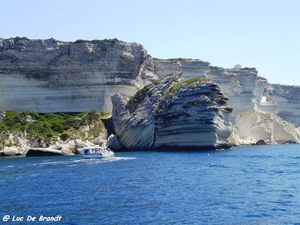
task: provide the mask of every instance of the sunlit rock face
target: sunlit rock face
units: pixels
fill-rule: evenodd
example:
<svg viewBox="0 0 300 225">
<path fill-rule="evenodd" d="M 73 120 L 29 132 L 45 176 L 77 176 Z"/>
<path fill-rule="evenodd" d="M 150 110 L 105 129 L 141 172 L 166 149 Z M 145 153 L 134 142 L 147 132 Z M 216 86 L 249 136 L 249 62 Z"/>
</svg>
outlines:
<svg viewBox="0 0 300 225">
<path fill-rule="evenodd" d="M 2 110 L 10 110 L 23 111 L 29 109 L 34 109 L 39 112 L 67 112 L 86 111 L 92 109 L 100 109 L 106 111 L 111 111 L 111 107 L 110 94 L 119 92 L 127 96 L 132 96 L 138 89 L 156 77 L 153 71 L 153 62 L 142 45 L 134 43 L 127 43 L 115 40 L 110 40 L 97 43 L 85 42 L 62 42 L 54 39 L 42 40 L 30 40 L 26 38 L 12 38 L 10 39 L 0 39 L 0 89 L 1 93 L 0 106 Z"/>
<path fill-rule="evenodd" d="M 300 86 L 292 86 L 277 84 L 269 84 L 268 87 L 269 96 L 275 103 L 276 101 L 277 109 L 277 115 L 289 122 L 295 124 L 298 128 L 300 125 Z"/>
<path fill-rule="evenodd" d="M 122 144 L 124 148 L 129 149 L 143 150 L 156 149 L 161 150 L 171 149 L 175 150 L 178 149 L 225 148 L 229 148 L 228 139 L 231 135 L 232 125 L 229 119 L 229 115 L 232 109 L 227 103 L 228 98 L 221 93 L 219 88 L 215 83 L 204 81 L 187 82 L 188 79 L 181 80 L 182 73 L 175 73 L 164 78 L 159 84 L 147 86 L 139 92 L 128 102 L 118 94 L 113 95 L 112 98 L 114 108 L 113 113 L 113 120 L 116 131 L 116 135 Z"/>
<path fill-rule="evenodd" d="M 139 43 L 128 43 L 116 40 L 63 42 L 54 39 L 40 40 L 33 40 L 17 37 L 8 39 L 0 39 L 0 110 L 15 110 L 19 112 L 32 109 L 40 113 L 59 112 L 80 112 L 95 109 L 112 112 L 111 94 L 120 93 L 124 99 L 128 99 L 140 89 L 158 78 L 162 79 L 168 74 L 181 71 L 184 78 L 199 77 L 209 78 L 213 83 L 217 84 L 223 94 L 228 97 L 227 103 L 234 109 L 228 116 L 233 125 L 229 141 L 232 145 L 249 144 L 254 144 L 262 140 L 268 144 L 292 142 L 300 142 L 300 96 L 300 86 L 293 86 L 269 84 L 266 79 L 259 76 L 254 68 L 244 68 L 240 66 L 230 69 L 212 66 L 207 62 L 199 60 L 185 59 L 153 59 Z M 147 142 L 133 145 L 139 146 L 157 148 L 163 144 L 159 141 L 163 138 L 175 140 L 174 136 L 167 135 L 168 128 L 164 126 L 148 137 Z M 154 132 L 153 129 L 160 126 L 160 121 L 167 123 L 158 113 L 153 118 L 149 117 L 145 127 L 141 131 Z M 180 99 L 189 94 L 191 99 L 193 95 L 190 89 L 189 92 L 178 92 L 177 98 L 172 100 L 168 110 L 174 114 L 180 104 Z M 120 136 L 124 142 L 126 135 L 130 140 L 135 138 L 128 132 Z M 149 115 L 149 107 L 136 109 Z M 181 134 L 176 137 L 180 143 L 187 137 Z M 152 98 L 159 96 L 159 102 L 163 102 L 159 91 Z M 214 138 L 210 136 L 207 140 L 211 144 Z M 215 141 L 221 140 L 221 134 Z M 176 119 L 176 117 L 165 117 L 171 119 Z"/>
<path fill-rule="evenodd" d="M 233 69 L 220 69 L 219 71 L 211 70 L 206 75 L 219 84 L 223 93 L 229 97 L 229 104 L 233 105 L 233 110 L 231 114 L 231 120 L 235 127 L 238 138 L 233 141 L 237 144 L 254 144 L 259 142 L 262 140 L 267 144 L 294 142 L 299 142 L 299 121 L 295 115 L 299 115 L 296 109 L 300 107 L 300 103 L 297 92 L 300 93 L 300 88 L 291 87 L 284 89 L 268 83 L 266 79 L 257 75 L 257 71 L 253 68 L 237 68 Z M 287 93 L 294 93 L 297 97 L 292 97 L 293 94 L 288 95 Z"/>
<path fill-rule="evenodd" d="M 196 60 L 188 60 L 182 59 L 177 61 L 173 60 L 158 60 L 154 60 L 156 73 L 161 76 L 162 72 L 182 71 L 184 77 L 196 76 L 199 77 L 206 77 L 210 79 L 214 82 L 219 85 L 223 94 L 229 98 L 228 102 L 233 108 L 230 119 L 234 126 L 230 140 L 233 145 L 246 145 L 259 143 L 262 139 L 266 144 L 285 143 L 300 142 L 300 133 L 299 129 L 300 123 L 299 115 L 300 101 L 300 87 L 296 86 L 277 85 L 269 84 L 265 78 L 258 76 L 256 69 L 239 67 L 238 68 L 226 69 L 219 67 L 211 66 L 207 63 Z M 196 63 L 198 66 L 193 67 Z M 189 65 L 188 67 L 181 65 Z"/>
<path fill-rule="evenodd" d="M 231 120 L 235 126 L 235 130 L 238 135 L 237 140 L 234 140 L 234 143 L 239 144 L 252 144 L 257 142 L 261 137 L 257 137 L 257 131 L 256 127 L 257 121 L 258 105 L 260 101 L 261 96 L 265 87 L 267 83 L 265 79 L 258 79 L 257 75 L 257 71 L 253 69 L 230 69 L 216 68 L 212 68 L 207 72 L 207 76 L 218 84 L 221 88 L 223 93 L 229 97 L 229 104 L 233 105 L 233 110 L 231 116 Z"/>
<path fill-rule="evenodd" d="M 154 67 L 154 71 L 159 77 L 163 77 L 168 74 L 172 73 L 176 71 L 180 71 L 184 72 L 184 77 L 196 77 L 200 76 L 205 77 L 206 73 L 209 68 L 210 63 L 200 60 L 187 59 L 183 59 L 179 58 L 180 59 L 153 59 Z"/>
</svg>

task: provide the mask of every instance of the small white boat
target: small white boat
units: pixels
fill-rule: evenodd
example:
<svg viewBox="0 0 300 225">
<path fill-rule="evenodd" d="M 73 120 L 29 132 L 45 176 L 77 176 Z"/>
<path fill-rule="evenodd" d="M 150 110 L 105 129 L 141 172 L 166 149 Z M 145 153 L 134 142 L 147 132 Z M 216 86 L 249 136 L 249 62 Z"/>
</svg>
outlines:
<svg viewBox="0 0 300 225">
<path fill-rule="evenodd" d="M 81 154 L 83 158 L 103 158 L 112 157 L 114 156 L 114 152 L 112 151 L 107 147 L 101 147 L 97 145 L 93 146 L 84 147 L 81 151 Z"/>
</svg>

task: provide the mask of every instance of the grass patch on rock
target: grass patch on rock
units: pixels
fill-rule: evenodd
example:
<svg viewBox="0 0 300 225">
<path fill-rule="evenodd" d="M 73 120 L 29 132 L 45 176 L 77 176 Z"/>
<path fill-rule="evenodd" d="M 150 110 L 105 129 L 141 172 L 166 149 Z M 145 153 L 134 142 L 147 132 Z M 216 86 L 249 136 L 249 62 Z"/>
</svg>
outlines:
<svg viewBox="0 0 300 225">
<path fill-rule="evenodd" d="M 173 96 L 177 93 L 180 88 L 180 87 L 184 85 L 187 88 L 191 88 L 194 83 L 206 82 L 210 81 L 210 79 L 205 77 L 191 77 L 193 78 L 189 78 L 178 81 L 173 83 L 166 93 L 166 96 Z"/>
</svg>

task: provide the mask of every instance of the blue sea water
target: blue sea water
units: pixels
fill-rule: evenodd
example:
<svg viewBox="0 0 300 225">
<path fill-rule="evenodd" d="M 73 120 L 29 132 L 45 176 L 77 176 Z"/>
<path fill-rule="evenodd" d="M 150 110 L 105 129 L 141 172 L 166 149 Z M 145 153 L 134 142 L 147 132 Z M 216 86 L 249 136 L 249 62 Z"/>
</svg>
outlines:
<svg viewBox="0 0 300 225">
<path fill-rule="evenodd" d="M 232 225 L 246 224 L 300 224 L 300 145 L 276 145 L 272 146 L 235 147 L 230 150 L 218 151 L 183 152 L 140 152 L 116 153 L 115 158 L 109 159 L 82 159 L 79 155 L 67 157 L 0 158 L 0 224 L 71 224 L 75 225 L 104 224 L 224 224 Z M 51 219 L 58 221 L 46 222 Z"/>
</svg>

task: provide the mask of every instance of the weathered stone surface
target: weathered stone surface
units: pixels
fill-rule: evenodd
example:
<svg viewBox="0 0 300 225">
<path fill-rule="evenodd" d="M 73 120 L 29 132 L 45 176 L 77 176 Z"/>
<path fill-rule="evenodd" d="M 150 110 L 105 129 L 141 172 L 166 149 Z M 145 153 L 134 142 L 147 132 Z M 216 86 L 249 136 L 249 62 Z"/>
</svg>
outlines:
<svg viewBox="0 0 300 225">
<path fill-rule="evenodd" d="M 9 131 L 0 131 L 0 156 L 15 156 L 19 155 L 23 156 L 30 155 L 38 156 L 55 155 L 72 155 L 75 153 L 79 153 L 78 150 L 84 147 L 97 144 L 102 145 L 106 145 L 107 140 L 103 136 L 107 134 L 100 133 L 99 136 L 90 142 L 91 141 L 71 137 L 67 140 L 64 141 L 59 138 L 55 139 L 47 144 L 42 136 L 34 138 L 26 138 L 25 132 Z M 81 133 L 87 135 L 88 131 Z"/>
<path fill-rule="evenodd" d="M 227 99 L 220 91 L 219 87 L 215 83 L 204 81 L 195 81 L 191 83 L 180 82 L 182 73 L 175 73 L 174 75 L 165 77 L 159 84 L 153 84 L 139 91 L 135 97 L 128 102 L 118 94 L 112 95 L 112 100 L 114 108 L 113 113 L 113 119 L 117 135 L 124 148 L 129 149 L 142 150 L 159 149 L 157 150 L 178 149 L 182 149 L 222 148 L 230 146 L 227 140 L 230 137 L 232 125 L 228 118 L 232 108 L 227 105 Z"/>
<path fill-rule="evenodd" d="M 207 77 L 220 86 L 222 92 L 229 98 L 228 102 L 233 108 L 230 118 L 233 124 L 232 135 L 229 142 L 235 145 L 245 145 L 254 144 L 260 140 L 264 140 L 267 144 L 286 143 L 300 143 L 300 118 L 299 114 L 300 102 L 300 86 L 293 86 L 269 84 L 267 80 L 259 76 L 255 68 L 245 68 L 241 67 L 230 69 L 226 69 L 219 67 L 210 66 L 204 62 L 196 68 L 190 66 L 187 68 L 180 65 L 186 64 L 193 65 L 192 60 L 180 60 L 180 64 L 173 60 L 163 60 L 161 62 L 157 59 L 159 66 L 155 66 L 157 75 L 161 75 L 160 71 L 182 71 L 184 77 L 188 77 L 192 74 L 202 77 Z"/>
<path fill-rule="evenodd" d="M 269 99 L 270 97 L 274 103 L 275 101 L 276 105 L 277 115 L 281 117 L 283 119 L 293 124 L 298 127 L 300 126 L 300 86 L 292 86 L 276 84 L 270 84 L 266 87 L 269 93 Z"/>
<path fill-rule="evenodd" d="M 64 42 L 53 39 L 43 40 L 32 40 L 25 38 L 13 38 L 9 39 L 0 39 L 0 60 L 1 100 L 0 104 L 1 110 L 7 110 L 24 111 L 30 109 L 34 109 L 39 112 L 70 112 L 87 111 L 93 109 L 100 109 L 106 111 L 111 111 L 111 107 L 110 94 L 119 92 L 127 96 L 132 96 L 136 91 L 138 87 L 141 87 L 157 76 L 153 72 L 153 62 L 142 45 L 134 43 L 127 43 L 120 41 L 99 43 L 99 44 L 86 43 Z"/>
<path fill-rule="evenodd" d="M 19 149 L 18 148 L 13 146 L 11 147 L 5 146 L 2 152 L 2 155 L 5 156 L 15 156 L 20 154 L 19 151 Z"/>
<path fill-rule="evenodd" d="M 179 59 L 155 59 L 153 60 L 154 66 L 154 71 L 159 77 L 163 77 L 168 74 L 178 71 L 180 71 L 184 72 L 184 77 L 196 77 L 200 76 L 205 77 L 207 72 L 209 68 L 210 63 L 201 60 L 185 59 L 177 58 Z"/>
<path fill-rule="evenodd" d="M 65 152 L 58 150 L 47 148 L 31 148 L 27 151 L 26 156 L 27 157 L 44 156 L 51 156 L 62 155 L 66 155 Z"/>
<path fill-rule="evenodd" d="M 27 147 L 28 141 L 26 138 L 24 133 L 23 132 L 13 131 L 4 131 L 0 132 L 0 155 L 8 156 L 19 155 L 24 155 Z"/>
<path fill-rule="evenodd" d="M 261 140 L 265 140 L 265 143 L 271 144 L 291 142 L 299 142 L 299 129 L 300 121 L 296 115 L 300 115 L 297 110 L 300 106 L 300 101 L 297 102 L 297 97 L 292 97 L 293 93 L 297 96 L 297 90 L 300 91 L 300 87 L 289 88 L 285 91 L 281 88 L 269 84 L 266 79 L 257 76 L 257 71 L 252 68 L 244 68 L 239 69 L 223 69 L 216 71 L 213 70 L 208 73 L 208 77 L 210 77 L 221 86 L 222 92 L 229 97 L 229 104 L 233 106 L 233 111 L 230 118 L 235 127 L 238 137 L 235 141 L 237 145 L 243 144 L 254 144 Z M 279 96 L 278 92 L 284 92 L 285 99 Z M 295 99 L 291 101 L 286 99 L 291 99 L 291 97 Z M 290 96 L 285 93 L 289 92 L 291 96 Z"/>
<path fill-rule="evenodd" d="M 128 98 L 138 90 L 158 77 L 162 78 L 167 74 L 177 71 L 181 71 L 184 77 L 208 77 L 221 88 L 221 92 L 229 98 L 228 103 L 234 108 L 228 118 L 233 123 L 231 135 L 227 140 L 234 145 L 243 145 L 254 144 L 263 139 L 267 144 L 300 142 L 300 86 L 293 86 L 269 84 L 266 79 L 259 77 L 257 71 L 253 68 L 244 68 L 240 66 L 230 69 L 212 66 L 207 62 L 199 60 L 185 59 L 153 59 L 140 44 L 119 41 L 85 42 L 64 42 L 53 39 L 43 40 L 32 40 L 25 38 L 11 38 L 9 39 L 0 39 L 0 110 L 11 110 L 22 111 L 33 109 L 38 112 L 64 112 L 87 111 L 91 109 L 98 109 L 110 112 L 112 111 L 111 95 L 117 93 Z M 127 146 L 155 147 L 154 142 L 159 143 L 160 138 L 166 132 L 163 128 L 156 133 L 152 130 L 159 124 L 157 115 L 149 118 L 142 127 L 138 122 L 135 126 L 139 133 L 155 134 L 142 138 L 146 143 L 138 143 L 134 140 L 136 132 L 123 134 L 122 138 L 130 140 Z M 22 154 L 28 145 L 21 132 L 20 134 L 1 138 L 5 146 L 14 146 L 18 148 L 18 154 Z M 147 107 L 137 109 L 139 115 L 151 113 Z M 165 91 L 168 87 L 166 83 L 161 85 L 159 92 Z M 104 143 L 103 138 L 99 136 L 94 140 L 99 143 Z M 182 97 L 179 92 L 178 99 L 172 102 L 175 106 Z M 122 101 L 121 97 L 115 97 L 114 101 Z M 117 128 L 119 133 L 128 128 Z M 176 107 L 170 106 L 170 110 L 177 111 Z M 184 134 L 171 137 L 176 139 Z M 4 146 L 0 146 L 2 154 Z M 139 121 L 139 117 L 132 120 Z"/>
<path fill-rule="evenodd" d="M 117 150 L 121 150 L 123 146 L 122 145 L 118 138 L 118 136 L 111 134 L 108 138 L 107 142 L 107 146 L 112 149 Z"/>
</svg>

